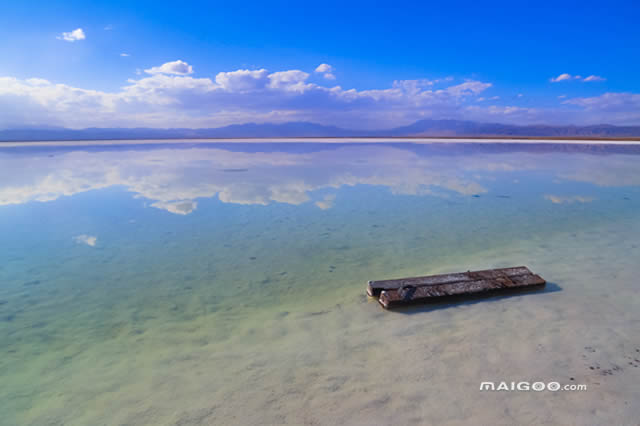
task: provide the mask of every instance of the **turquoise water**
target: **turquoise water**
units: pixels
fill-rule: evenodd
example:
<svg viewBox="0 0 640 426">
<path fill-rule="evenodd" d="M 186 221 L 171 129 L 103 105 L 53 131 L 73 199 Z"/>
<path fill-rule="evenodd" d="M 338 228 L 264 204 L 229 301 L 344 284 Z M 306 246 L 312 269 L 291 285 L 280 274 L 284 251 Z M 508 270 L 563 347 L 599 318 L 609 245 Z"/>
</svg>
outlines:
<svg viewBox="0 0 640 426">
<path fill-rule="evenodd" d="M 0 147 L 0 425 L 240 424 L 636 424 L 640 414 L 640 294 L 640 146 L 472 144 L 324 144 L 316 143 L 214 144 L 179 143 L 151 145 Z M 550 282 L 543 292 L 389 312 L 364 295 L 366 280 L 517 265 L 525 264 Z M 536 381 L 587 384 L 586 392 L 479 392 L 480 381 Z"/>
</svg>

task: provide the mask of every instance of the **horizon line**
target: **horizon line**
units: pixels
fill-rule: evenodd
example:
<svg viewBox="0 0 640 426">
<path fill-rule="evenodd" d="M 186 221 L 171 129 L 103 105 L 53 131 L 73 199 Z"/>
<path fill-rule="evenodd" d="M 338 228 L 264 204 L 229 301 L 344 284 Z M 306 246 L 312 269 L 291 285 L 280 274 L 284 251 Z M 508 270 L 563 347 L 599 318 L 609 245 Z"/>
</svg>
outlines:
<svg viewBox="0 0 640 426">
<path fill-rule="evenodd" d="M 510 144 L 581 145 L 610 145 L 633 146 L 640 145 L 640 137 L 626 138 L 598 138 L 578 137 L 574 138 L 542 137 L 410 137 L 384 137 L 283 137 L 279 138 L 267 137 L 237 138 L 169 138 L 147 139 L 109 139 L 75 140 L 23 141 L 0 141 L 0 148 L 9 148 L 29 146 L 94 146 L 172 144 L 191 143 L 195 142 L 202 143 L 221 143 L 225 142 L 238 143 L 294 143 L 298 142 L 327 143 L 342 143 L 349 141 L 356 143 L 396 143 L 437 144 Z"/>
</svg>

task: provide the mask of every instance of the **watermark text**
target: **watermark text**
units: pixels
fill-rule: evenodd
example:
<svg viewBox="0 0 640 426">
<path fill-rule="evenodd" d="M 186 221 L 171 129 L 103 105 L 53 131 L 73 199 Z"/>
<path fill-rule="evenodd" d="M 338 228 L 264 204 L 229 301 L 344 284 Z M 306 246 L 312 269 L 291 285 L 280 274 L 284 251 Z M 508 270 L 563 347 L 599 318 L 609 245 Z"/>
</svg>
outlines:
<svg viewBox="0 0 640 426">
<path fill-rule="evenodd" d="M 526 381 L 510 382 L 502 381 L 498 382 L 490 381 L 484 381 L 480 383 L 480 391 L 532 391 L 541 392 L 546 390 L 554 392 L 559 391 L 587 391 L 587 384 L 561 384 L 556 381 L 545 382 L 539 381 L 534 382 Z"/>
</svg>

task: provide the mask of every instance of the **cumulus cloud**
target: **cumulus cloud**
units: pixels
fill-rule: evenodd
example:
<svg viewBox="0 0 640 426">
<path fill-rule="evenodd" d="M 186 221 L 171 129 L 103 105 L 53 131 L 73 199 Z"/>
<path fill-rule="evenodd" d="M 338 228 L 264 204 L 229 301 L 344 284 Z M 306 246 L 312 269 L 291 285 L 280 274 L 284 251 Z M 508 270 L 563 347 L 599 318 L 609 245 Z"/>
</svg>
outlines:
<svg viewBox="0 0 640 426">
<path fill-rule="evenodd" d="M 315 70 L 315 72 L 322 73 L 332 72 L 333 70 L 332 66 L 328 64 L 324 63 L 321 63 Z"/>
<path fill-rule="evenodd" d="M 72 128 L 93 127 L 212 127 L 251 121 L 287 122 L 292 121 L 311 121 L 354 128 L 371 128 L 407 124 L 421 118 L 451 117 L 462 113 L 466 102 L 490 87 L 490 83 L 472 80 L 454 84 L 449 79 L 437 80 L 413 80 L 395 81 L 391 88 L 367 90 L 344 89 L 339 86 L 330 87 L 308 82 L 309 74 L 300 70 L 269 71 L 265 69 L 220 72 L 213 78 L 191 76 L 194 67 L 183 61 L 178 60 L 145 70 L 146 76 L 129 80 L 121 90 L 112 92 L 97 91 L 43 81 L 23 80 L 10 77 L 0 77 L 0 104 L 13 105 L 12 113 L 0 117 L 0 128 L 42 124 L 63 126 Z"/>
<path fill-rule="evenodd" d="M 55 38 L 59 38 L 58 39 L 70 42 L 74 42 L 80 40 L 84 40 L 86 37 L 84 32 L 82 28 L 78 28 L 74 30 L 69 32 L 64 32 L 60 35 Z"/>
<path fill-rule="evenodd" d="M 131 55 L 127 53 L 120 53 L 120 56 L 123 57 L 128 57 Z"/>
<path fill-rule="evenodd" d="M 323 77 L 328 80 L 335 80 L 336 78 L 334 74 L 333 73 L 333 68 L 330 64 L 323 63 L 318 66 L 315 70 L 316 73 L 323 73 Z"/>
<path fill-rule="evenodd" d="M 311 83 L 309 73 L 299 70 L 283 70 L 272 72 L 266 69 L 224 71 L 211 76 L 193 77 L 194 68 L 181 59 L 141 71 L 138 77 L 130 79 L 117 91 L 104 91 L 80 88 L 37 78 L 21 79 L 0 76 L 0 107 L 5 113 L 0 115 L 0 128 L 50 125 L 74 128 L 101 127 L 215 127 L 239 123 L 308 121 L 348 128 L 363 129 L 385 128 L 409 124 L 421 119 L 462 119 L 511 123 L 570 122 L 600 121 L 633 122 L 638 117 L 637 94 L 609 94 L 601 99 L 587 98 L 568 99 L 556 109 L 524 108 L 511 105 L 498 106 L 477 103 L 481 100 L 497 100 L 496 96 L 486 95 L 492 83 L 477 80 L 423 79 L 394 81 L 388 88 L 361 90 L 345 88 L 338 85 Z M 584 111 L 601 111 L 602 114 L 584 115 Z"/>
<path fill-rule="evenodd" d="M 157 67 L 153 67 L 145 70 L 146 73 L 151 74 L 160 74 L 183 75 L 188 75 L 193 73 L 193 67 L 187 63 L 181 60 L 177 60 L 172 62 L 168 62 L 162 65 Z"/>
<path fill-rule="evenodd" d="M 269 88 L 298 91 L 302 92 L 312 86 L 304 84 L 309 76 L 307 73 L 297 70 L 292 70 L 286 71 L 272 73 L 268 77 L 270 81 Z"/>
<path fill-rule="evenodd" d="M 229 72 L 221 72 L 216 75 L 215 82 L 221 89 L 230 92 L 249 92 L 264 89 L 268 82 L 268 72 L 265 68 L 258 70 L 240 70 Z"/>
</svg>

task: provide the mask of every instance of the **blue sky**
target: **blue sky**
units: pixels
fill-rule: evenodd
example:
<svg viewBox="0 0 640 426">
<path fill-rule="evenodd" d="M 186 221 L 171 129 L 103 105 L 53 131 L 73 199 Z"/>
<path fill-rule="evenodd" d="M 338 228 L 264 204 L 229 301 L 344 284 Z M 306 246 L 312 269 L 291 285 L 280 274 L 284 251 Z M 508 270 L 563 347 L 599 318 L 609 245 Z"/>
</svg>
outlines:
<svg viewBox="0 0 640 426">
<path fill-rule="evenodd" d="M 312 3 L 277 2 L 205 2 L 117 1 L 22 1 L 3 4 L 0 25 L 0 128 L 44 125 L 74 127 L 210 127 L 243 122 L 309 121 L 355 128 L 372 128 L 407 124 L 422 118 L 450 118 L 513 123 L 589 124 L 602 122 L 640 125 L 640 4 L 636 1 L 588 2 L 347 2 L 328 1 Z"/>
</svg>

